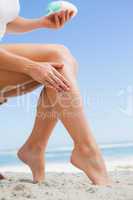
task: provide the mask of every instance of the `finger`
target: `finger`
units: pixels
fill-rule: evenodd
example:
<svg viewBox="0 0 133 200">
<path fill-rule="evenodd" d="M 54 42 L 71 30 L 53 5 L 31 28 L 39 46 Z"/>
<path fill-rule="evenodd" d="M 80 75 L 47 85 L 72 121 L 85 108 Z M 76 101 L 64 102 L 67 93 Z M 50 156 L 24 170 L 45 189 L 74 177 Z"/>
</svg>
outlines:
<svg viewBox="0 0 133 200">
<path fill-rule="evenodd" d="M 66 10 L 66 18 L 65 16 L 66 19 L 66 23 L 69 19 L 69 10 Z"/>
<path fill-rule="evenodd" d="M 46 17 L 49 19 L 53 21 L 54 21 L 55 15 L 56 14 L 51 13 L 53 14 L 51 14 L 48 16 Z"/>
<path fill-rule="evenodd" d="M 63 26 L 62 23 L 63 11 L 59 12 L 61 13 L 58 13 L 59 22 L 59 26 L 62 27 Z"/>
<path fill-rule="evenodd" d="M 50 83 L 49 81 L 45 81 L 45 87 L 54 88 Z"/>
<path fill-rule="evenodd" d="M 55 14 L 55 23 L 57 28 L 59 28 L 60 24 L 60 20 L 59 19 L 58 14 Z"/>
<path fill-rule="evenodd" d="M 69 19 L 73 17 L 74 15 L 74 11 L 70 11 L 69 15 Z"/>
<path fill-rule="evenodd" d="M 69 90 L 68 86 L 66 85 L 65 84 L 62 80 L 61 80 L 53 73 L 54 74 L 50 74 L 50 77 L 54 83 L 54 84 L 57 89 L 61 88 L 63 90 L 61 91 L 65 91 Z"/>
<path fill-rule="evenodd" d="M 58 91 L 57 88 L 54 86 L 47 80 L 46 82 L 45 80 L 46 84 L 45 82 L 45 87 L 53 89 L 55 89 L 55 90 L 60 92 L 61 88 L 60 90 L 60 87 Z"/>
<path fill-rule="evenodd" d="M 61 75 L 56 69 L 54 72 L 57 77 L 61 80 L 62 80 L 65 85 L 69 88 L 70 88 L 70 85 L 68 80 L 63 77 L 63 75 Z"/>
<path fill-rule="evenodd" d="M 56 76 L 54 76 L 53 79 L 56 83 L 57 85 L 58 83 L 58 86 L 62 88 L 64 91 L 68 91 L 69 89 L 67 85 L 61 80 Z"/>
<path fill-rule="evenodd" d="M 58 91 L 62 91 L 62 90 L 56 82 L 52 77 L 52 76 L 47 79 L 47 80 L 51 86 L 57 90 Z"/>
<path fill-rule="evenodd" d="M 64 64 L 58 63 L 50 63 L 52 67 L 54 67 L 56 69 L 62 69 L 64 66 Z"/>
<path fill-rule="evenodd" d="M 65 11 L 63 11 L 61 15 L 61 25 L 62 27 L 65 23 Z"/>
</svg>

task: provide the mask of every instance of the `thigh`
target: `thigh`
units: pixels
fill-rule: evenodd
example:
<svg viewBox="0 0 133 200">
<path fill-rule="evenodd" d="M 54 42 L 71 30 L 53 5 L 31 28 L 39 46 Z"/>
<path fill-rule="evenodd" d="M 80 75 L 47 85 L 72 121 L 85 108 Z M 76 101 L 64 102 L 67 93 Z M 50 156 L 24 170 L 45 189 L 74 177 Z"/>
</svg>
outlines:
<svg viewBox="0 0 133 200">
<path fill-rule="evenodd" d="M 12 53 L 25 57 L 38 62 L 55 62 L 57 61 L 55 53 L 58 49 L 57 50 L 57 45 L 51 45 L 31 44 L 5 44 L 7 45 L 2 44 L 0 47 Z M 13 85 L 21 84 L 29 80 L 31 80 L 31 78 L 25 75 L 20 73 L 12 72 L 8 71 L 0 70 L 0 86 Z"/>
<path fill-rule="evenodd" d="M 4 45 L 3 43 L 0 47 L 10 52 L 30 59 L 39 62 L 45 62 L 52 61 L 55 59 L 51 56 L 53 55 L 52 52 L 53 51 L 57 49 L 56 45 L 50 45 L 32 44 L 10 44 Z M 25 86 L 25 93 L 29 92 L 29 91 L 33 90 L 39 86 L 41 85 L 30 78 L 32 77 L 30 77 L 20 73 L 1 70 L 0 71 L 0 92 L 2 88 L 4 88 L 3 93 L 5 93 L 5 96 L 16 96 L 17 89 L 15 92 L 15 89 L 10 90 L 10 92 L 6 92 L 6 87 L 9 91 L 10 88 L 7 86 L 19 86 L 23 88 L 23 84 L 28 83 L 26 88 L 26 84 Z M 30 81 L 30 85 L 29 83 Z M 31 83 L 32 82 L 34 83 Z"/>
<path fill-rule="evenodd" d="M 8 71 L 0 70 L 0 88 L 8 86 L 13 86 L 17 85 L 22 84 L 24 83 L 32 80 L 30 77 L 20 73 L 12 72 Z"/>
<path fill-rule="evenodd" d="M 14 53 L 18 55 L 23 56 L 32 60 L 39 62 L 52 62 L 56 59 L 55 56 L 55 52 L 56 52 L 62 48 L 62 49 L 64 48 L 60 45 L 52 44 L 21 44 L 5 44 L 7 45 L 2 44 L 0 47 L 10 52 Z"/>
<path fill-rule="evenodd" d="M 70 55 L 68 50 L 62 46 L 61 45 L 47 44 L 46 45 L 42 44 L 5 44 L 7 45 L 2 44 L 0 47 L 12 53 L 28 58 L 34 61 L 41 62 L 60 62 L 65 60 L 66 58 L 66 57 L 71 59 L 71 55 Z M 22 84 L 28 81 L 29 81 L 33 80 L 29 77 L 23 74 L 19 73 L 5 71 L 1 70 L 0 73 L 0 86 L 17 85 Z M 67 64 L 66 65 L 68 66 L 63 68 L 63 72 L 66 69 L 72 71 L 74 70 Z M 60 59 L 63 54 L 62 60 Z"/>
</svg>

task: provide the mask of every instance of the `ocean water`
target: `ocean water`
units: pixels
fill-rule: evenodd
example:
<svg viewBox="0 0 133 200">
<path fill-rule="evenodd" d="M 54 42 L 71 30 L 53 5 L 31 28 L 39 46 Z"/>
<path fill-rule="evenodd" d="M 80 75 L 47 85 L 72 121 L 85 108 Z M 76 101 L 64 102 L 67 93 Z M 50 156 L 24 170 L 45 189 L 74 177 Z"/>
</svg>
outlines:
<svg viewBox="0 0 133 200">
<path fill-rule="evenodd" d="M 100 146 L 105 160 L 108 168 L 111 170 L 118 169 L 116 168 L 123 169 L 128 169 L 126 168 L 133 170 L 133 143 L 124 143 L 120 144 L 114 144 L 102 145 Z M 77 172 L 76 168 L 72 167 L 69 162 L 71 154 L 71 148 L 62 148 L 58 149 L 52 149 L 46 153 L 46 170 L 49 171 L 70 171 Z M 22 171 L 29 172 L 28 168 L 17 158 L 16 153 L 15 151 L 3 151 L 1 152 L 0 153 L 0 171 Z"/>
</svg>

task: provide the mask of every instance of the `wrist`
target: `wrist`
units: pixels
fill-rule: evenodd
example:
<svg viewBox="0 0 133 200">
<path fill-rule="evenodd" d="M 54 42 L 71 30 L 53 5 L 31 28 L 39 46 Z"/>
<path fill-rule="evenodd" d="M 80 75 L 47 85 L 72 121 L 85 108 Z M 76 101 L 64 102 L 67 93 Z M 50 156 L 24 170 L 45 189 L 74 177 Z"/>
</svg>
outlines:
<svg viewBox="0 0 133 200">
<path fill-rule="evenodd" d="M 35 69 L 33 68 L 37 68 L 37 67 L 34 62 L 28 59 L 24 59 L 26 60 L 23 60 L 22 67 L 23 65 L 23 73 L 26 75 L 30 76 L 31 75 L 31 71 Z"/>
<path fill-rule="evenodd" d="M 42 21 L 40 17 L 39 19 L 37 19 L 29 20 L 28 24 L 28 28 L 29 26 L 31 30 L 39 29 L 42 28 L 43 24 L 42 26 Z"/>
<path fill-rule="evenodd" d="M 46 17 L 44 16 L 45 17 L 41 17 L 38 21 L 38 26 L 41 28 L 47 28 L 48 27 L 48 23 Z"/>
<path fill-rule="evenodd" d="M 44 27 L 44 24 L 42 18 L 37 19 L 35 22 L 36 24 L 36 28 L 39 28 L 37 29 L 42 28 Z"/>
</svg>

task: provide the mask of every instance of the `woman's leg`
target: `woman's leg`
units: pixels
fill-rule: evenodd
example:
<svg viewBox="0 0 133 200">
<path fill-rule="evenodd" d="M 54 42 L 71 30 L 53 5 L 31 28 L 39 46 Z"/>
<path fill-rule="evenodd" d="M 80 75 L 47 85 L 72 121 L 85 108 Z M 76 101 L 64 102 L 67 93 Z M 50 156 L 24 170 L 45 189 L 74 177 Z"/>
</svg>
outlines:
<svg viewBox="0 0 133 200">
<path fill-rule="evenodd" d="M 19 151 L 18 156 L 24 161 L 28 164 L 32 171 L 34 179 L 34 181 L 39 181 L 43 180 L 44 176 L 44 150 L 45 150 L 48 139 L 51 134 L 53 129 L 57 123 L 57 119 L 53 117 L 52 119 L 47 116 L 47 107 L 50 107 L 49 102 L 45 93 L 45 89 L 43 89 L 39 99 L 37 116 L 36 119 L 34 127 L 32 133 L 32 135 L 27 142 L 23 149 L 25 151 Z M 0 85 L 5 87 L 4 88 L 1 92 L 0 90 L 1 96 L 0 96 L 4 101 L 4 99 L 15 96 L 19 96 L 30 92 L 40 86 L 40 84 L 34 81 L 29 77 L 19 73 L 9 72 L 2 70 L 0 72 Z M 22 45 L 22 49 L 20 45 L 8 45 L 8 48 L 6 45 L 2 45 L 3 48 L 12 52 L 39 62 L 43 62 L 44 60 L 41 54 L 43 54 L 44 50 L 43 46 L 41 45 L 34 45 L 34 49 L 38 48 L 38 51 L 41 50 L 37 58 L 36 56 L 37 52 L 33 53 L 30 50 L 31 54 L 27 54 L 26 49 L 29 48 L 33 49 L 33 45 L 32 48 L 27 45 Z M 7 87 L 10 85 L 11 86 L 17 86 L 17 89 L 14 89 L 7 91 Z M 41 102 L 42 97 L 44 99 L 43 103 L 48 106 L 45 106 L 42 107 Z M 1 174 L 0 179 L 4 178 Z M 19 85 L 24 85 L 20 87 Z M 38 143 L 41 142 L 41 145 Z"/>
<path fill-rule="evenodd" d="M 44 88 L 41 93 L 38 105 L 37 114 L 34 127 L 32 131 L 32 133 L 28 140 L 18 153 L 19 158 L 27 164 L 28 164 L 32 171 L 35 183 L 37 181 L 42 181 L 44 177 L 44 152 L 46 148 L 47 143 L 52 131 L 55 126 L 57 122 L 57 117 L 55 116 L 51 116 L 53 115 L 52 106 L 50 106 L 50 103 L 45 92 Z M 52 60 L 52 49 L 56 49 L 58 47 L 54 45 L 46 45 L 46 48 L 42 45 L 2 45 L 2 47 L 9 51 L 31 59 L 40 62 L 49 61 L 47 60 Z M 27 93 L 34 90 L 36 88 L 40 85 L 34 81 L 24 75 L 16 73 L 12 73 L 4 71 L 1 71 L 0 76 L 0 84 L 5 86 L 22 84 L 26 82 L 30 82 L 24 86 L 26 87 L 19 87 L 16 91 L 15 89 L 11 91 L 5 92 L 3 92 L 4 96 L 4 97 L 8 98 L 9 97 L 16 96 Z M 36 50 L 34 51 L 26 52 L 28 48 Z M 42 98 L 43 100 L 43 106 L 42 103 Z"/>
<path fill-rule="evenodd" d="M 55 91 L 51 89 L 47 89 L 47 95 L 49 99 L 54 106 L 58 114 L 58 115 L 68 130 L 74 141 L 75 147 L 72 156 L 72 163 L 76 166 L 84 171 L 91 179 L 94 183 L 99 184 L 106 184 L 108 181 L 108 179 L 105 167 L 99 150 L 92 135 L 87 123 L 83 109 L 83 107 L 77 105 L 75 108 L 75 104 L 72 103 L 74 102 L 78 102 L 81 97 L 80 97 L 75 78 L 73 75 L 73 70 L 75 67 L 72 56 L 70 54 L 65 48 L 56 48 L 58 47 L 48 48 L 50 46 L 46 46 L 48 47 L 46 48 L 41 48 L 44 50 L 48 49 L 48 51 L 44 52 L 42 50 L 42 54 L 39 54 L 39 58 L 43 59 L 46 61 L 62 62 L 66 65 L 62 72 L 69 80 L 71 83 L 71 92 L 68 94 L 64 93 L 65 97 L 61 95 L 58 95 L 58 102 L 57 99 L 57 95 L 55 95 Z M 21 56 L 21 51 L 19 51 Z M 56 105 L 55 102 L 55 98 L 56 100 Z M 36 59 L 37 61 L 37 57 L 35 57 Z M 66 105 L 67 103 L 67 107 L 66 109 Z M 65 109 L 64 107 L 65 104 Z"/>
<path fill-rule="evenodd" d="M 29 166 L 31 170 L 33 175 L 33 179 L 35 183 L 37 182 L 41 182 L 44 180 L 45 174 L 45 159 L 44 155 L 47 145 L 49 138 L 58 120 L 57 116 L 55 115 L 56 116 L 53 115 L 54 111 L 47 97 L 47 95 L 45 91 L 45 89 L 43 89 L 40 96 L 39 102 L 37 108 L 37 112 L 35 121 L 34 126 L 32 132 L 30 136 L 26 142 L 21 148 L 18 152 L 18 157 L 25 163 Z"/>
<path fill-rule="evenodd" d="M 58 58 L 56 58 L 55 62 L 58 61 L 62 63 L 64 63 L 64 67 L 61 71 L 61 72 L 68 80 L 71 85 L 71 91 L 67 92 L 63 94 L 57 93 L 51 88 L 47 88 L 46 91 L 48 97 L 50 101 L 57 113 L 57 115 L 60 119 L 70 134 L 74 142 L 74 149 L 71 157 L 71 161 L 73 165 L 84 171 L 94 184 L 98 184 L 100 185 L 107 184 L 109 183 L 109 179 L 103 159 L 100 151 L 91 132 L 90 128 L 87 121 L 82 103 L 81 96 L 78 88 L 76 79 L 75 72 L 77 69 L 76 63 L 74 59 L 70 53 L 67 49 L 62 50 Z"/>
<path fill-rule="evenodd" d="M 53 113 L 51 105 L 49 101 L 45 92 L 45 88 L 44 88 L 41 93 L 38 104 L 37 113 L 35 124 L 31 135 L 25 145 L 21 149 L 18 153 L 19 158 L 27 164 L 30 168 L 32 172 L 33 176 L 34 182 L 42 181 L 44 178 L 44 152 L 46 148 L 46 145 L 54 127 L 56 126 L 57 120 L 58 119 L 53 116 L 51 119 L 50 109 L 51 109 L 51 113 Z M 19 96 L 30 92 L 40 86 L 41 85 L 31 79 L 20 74 L 16 74 L 8 72 L 1 72 L 0 74 L 5 76 L 2 77 L 7 77 L 10 79 L 4 78 L 8 80 L 9 81 L 7 81 L 3 79 L 2 84 L 6 86 L 9 84 L 10 85 L 17 85 L 22 84 L 26 86 L 20 87 L 16 89 L 11 90 L 7 91 L 4 89 L 2 92 L 2 96 L 3 98 L 7 98 L 15 96 Z M 4 178 L 0 173 L 0 180 Z M 43 106 L 42 103 L 42 98 L 43 100 Z M 6 92 L 3 91 L 5 90 Z"/>
</svg>

